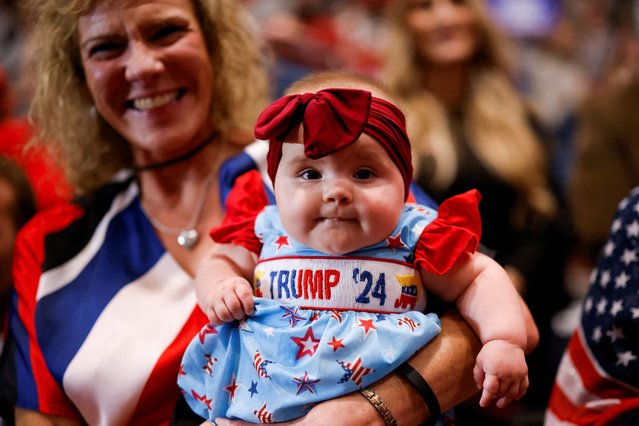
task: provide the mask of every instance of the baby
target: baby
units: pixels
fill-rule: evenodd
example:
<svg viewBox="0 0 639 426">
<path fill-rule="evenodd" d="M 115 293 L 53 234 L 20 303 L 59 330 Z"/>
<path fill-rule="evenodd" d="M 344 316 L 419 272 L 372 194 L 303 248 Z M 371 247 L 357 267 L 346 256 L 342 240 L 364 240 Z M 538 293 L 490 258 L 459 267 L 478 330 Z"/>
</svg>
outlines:
<svg viewBox="0 0 639 426">
<path fill-rule="evenodd" d="M 499 408 L 524 395 L 528 385 L 525 357 L 526 328 L 518 296 L 505 271 L 490 258 L 476 251 L 481 229 L 478 210 L 479 195 L 475 190 L 446 200 L 437 210 L 408 202 L 412 168 L 404 116 L 379 86 L 363 79 L 328 73 L 311 76 L 293 85 L 288 94 L 269 105 L 259 117 L 255 131 L 256 137 L 269 140 L 268 173 L 273 183 L 277 206 L 267 206 L 259 174 L 241 178 L 227 201 L 227 218 L 210 235 L 219 243 L 197 273 L 196 290 L 199 303 L 211 321 L 192 342 L 186 352 L 178 381 L 191 408 L 205 418 L 227 417 L 260 422 L 283 421 L 304 415 L 314 403 L 348 393 L 374 382 L 393 370 L 440 332 L 437 315 L 424 313 L 427 291 L 454 303 L 483 343 L 474 371 L 477 386 L 484 390 L 479 404 L 486 406 L 495 398 Z"/>
</svg>

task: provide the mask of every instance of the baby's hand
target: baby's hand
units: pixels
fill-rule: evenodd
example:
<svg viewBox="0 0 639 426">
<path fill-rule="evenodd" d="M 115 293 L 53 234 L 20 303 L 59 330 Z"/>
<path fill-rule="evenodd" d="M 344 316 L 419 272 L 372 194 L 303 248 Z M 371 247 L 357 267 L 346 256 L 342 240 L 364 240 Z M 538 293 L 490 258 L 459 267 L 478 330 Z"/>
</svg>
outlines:
<svg viewBox="0 0 639 426">
<path fill-rule="evenodd" d="M 239 320 L 253 313 L 254 309 L 253 295 L 250 285 L 246 279 L 239 277 L 229 277 L 216 284 L 209 292 L 205 300 L 205 312 L 211 322 L 218 325 L 235 320 Z"/>
<path fill-rule="evenodd" d="M 485 344 L 478 355 L 473 373 L 478 388 L 483 390 L 479 406 L 487 407 L 493 399 L 498 399 L 496 406 L 502 408 L 509 404 L 512 400 L 519 400 L 525 393 L 529 384 L 527 372 L 528 372 L 523 349 L 514 344 L 504 340 L 492 340 Z"/>
</svg>

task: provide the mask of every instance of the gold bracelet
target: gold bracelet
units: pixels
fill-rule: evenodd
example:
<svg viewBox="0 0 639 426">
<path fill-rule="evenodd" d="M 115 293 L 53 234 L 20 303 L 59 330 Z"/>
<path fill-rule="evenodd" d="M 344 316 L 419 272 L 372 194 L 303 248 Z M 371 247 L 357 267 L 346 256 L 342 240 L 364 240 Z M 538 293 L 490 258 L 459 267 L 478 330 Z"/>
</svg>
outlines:
<svg viewBox="0 0 639 426">
<path fill-rule="evenodd" d="M 386 426 L 396 426 L 397 422 L 391 412 L 378 394 L 368 387 L 365 386 L 360 389 L 360 393 L 371 403 L 382 417 L 385 422 Z"/>
</svg>

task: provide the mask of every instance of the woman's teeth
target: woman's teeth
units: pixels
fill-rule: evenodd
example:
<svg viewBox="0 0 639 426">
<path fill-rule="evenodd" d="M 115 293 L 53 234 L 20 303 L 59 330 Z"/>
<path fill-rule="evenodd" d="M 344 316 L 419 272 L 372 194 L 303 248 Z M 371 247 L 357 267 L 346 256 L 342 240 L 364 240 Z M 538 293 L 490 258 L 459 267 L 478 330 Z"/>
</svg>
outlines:
<svg viewBox="0 0 639 426">
<path fill-rule="evenodd" d="M 178 90 L 154 97 L 137 98 L 133 101 L 133 105 L 135 109 L 144 111 L 163 106 L 168 104 L 178 97 Z"/>
</svg>

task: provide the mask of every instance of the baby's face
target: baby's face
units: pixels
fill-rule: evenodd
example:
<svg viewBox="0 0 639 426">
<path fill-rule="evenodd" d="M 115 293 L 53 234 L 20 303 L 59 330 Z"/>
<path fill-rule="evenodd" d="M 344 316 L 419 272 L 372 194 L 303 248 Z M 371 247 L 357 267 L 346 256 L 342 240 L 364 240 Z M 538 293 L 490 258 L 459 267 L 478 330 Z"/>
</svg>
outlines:
<svg viewBox="0 0 639 426">
<path fill-rule="evenodd" d="M 282 155 L 275 181 L 275 194 L 283 226 L 294 239 L 321 252 L 339 255 L 348 253 L 360 248 L 374 244 L 388 237 L 397 224 L 404 205 L 404 184 L 401 174 L 382 146 L 367 134 L 363 134 L 356 142 L 332 154 L 316 160 L 309 159 L 304 154 L 304 147 L 299 137 L 295 143 L 283 143 Z"/>
</svg>

